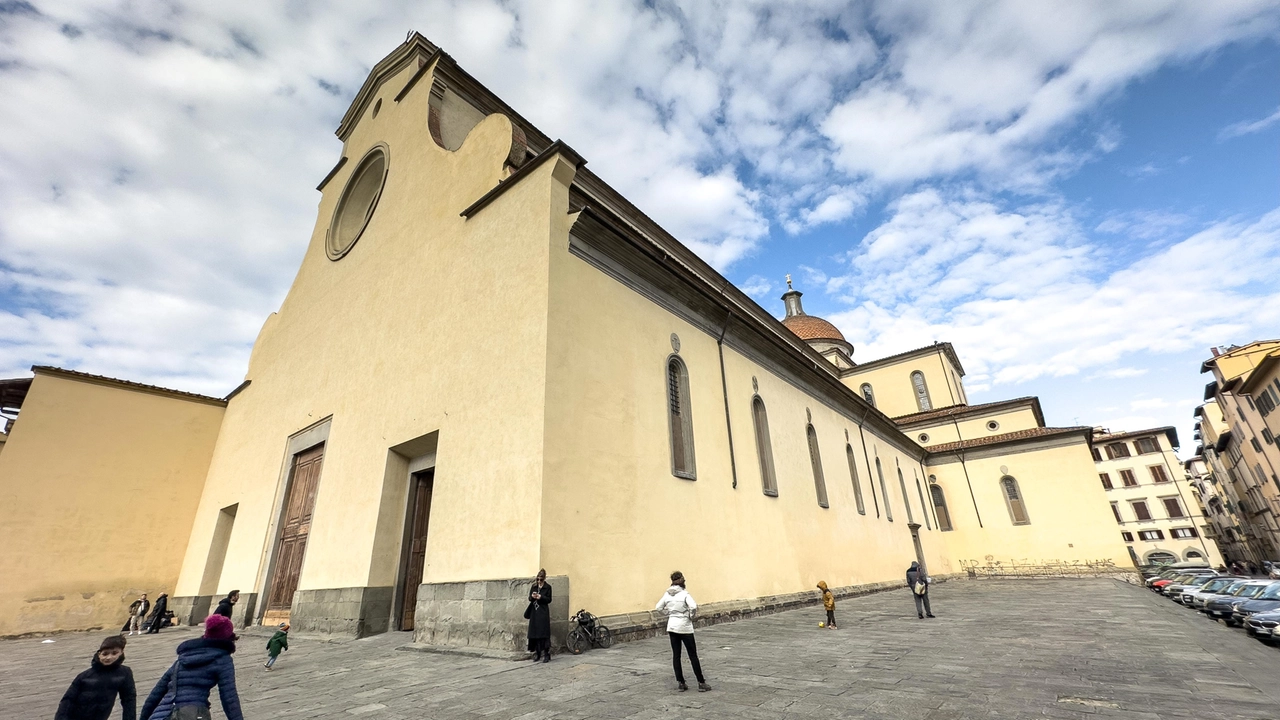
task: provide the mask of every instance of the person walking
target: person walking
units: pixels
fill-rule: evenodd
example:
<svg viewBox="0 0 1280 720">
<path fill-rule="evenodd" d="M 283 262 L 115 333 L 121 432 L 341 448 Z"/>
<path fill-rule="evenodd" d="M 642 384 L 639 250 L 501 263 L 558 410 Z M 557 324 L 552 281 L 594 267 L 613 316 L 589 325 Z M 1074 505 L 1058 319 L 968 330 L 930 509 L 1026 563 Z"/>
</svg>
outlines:
<svg viewBox="0 0 1280 720">
<path fill-rule="evenodd" d="M 706 683 L 697 655 L 693 619 L 696 613 L 697 604 L 686 589 L 686 581 L 681 571 L 675 571 L 670 576 L 671 584 L 655 606 L 655 611 L 666 614 L 668 618 L 667 629 L 672 650 L 673 665 L 679 691 L 686 691 L 688 687 L 683 676 L 681 657 L 681 646 L 687 651 L 691 665 L 698 683 L 698 688 L 701 693 L 713 689 Z"/>
<path fill-rule="evenodd" d="M 281 652 L 288 650 L 288 632 L 291 626 L 286 622 L 282 622 L 277 626 L 277 630 L 270 639 L 267 644 L 267 649 L 269 657 L 265 664 L 266 670 L 271 670 Z"/>
<path fill-rule="evenodd" d="M 233 607 L 238 601 L 240 594 L 240 590 L 232 590 L 226 597 L 219 601 L 213 614 L 222 616 L 231 619 Z"/>
<path fill-rule="evenodd" d="M 148 621 L 149 627 L 146 634 L 157 634 L 162 626 L 167 610 L 167 594 L 162 592 L 157 598 Z"/>
<path fill-rule="evenodd" d="M 129 635 L 142 634 L 142 624 L 151 606 L 150 602 L 147 598 L 147 594 L 144 593 L 130 605 L 130 624 Z"/>
<path fill-rule="evenodd" d="M 136 687 L 131 669 L 124 665 L 124 649 L 127 643 L 123 636 L 117 635 L 105 639 L 92 659 L 90 668 L 76 676 L 62 698 L 56 711 L 55 720 L 109 720 L 118 695 L 122 709 L 121 720 L 136 720 Z"/>
<path fill-rule="evenodd" d="M 176 648 L 177 659 L 164 673 L 144 702 L 140 720 L 208 720 L 211 716 L 210 692 L 214 686 L 218 687 L 223 713 L 228 720 L 244 720 L 236 687 L 233 656 L 236 638 L 232 621 L 220 615 L 211 615 L 206 620 L 203 638 L 184 641 Z"/>
<path fill-rule="evenodd" d="M 906 574 L 907 585 L 911 590 L 919 619 L 935 618 L 931 610 L 928 594 L 929 579 L 917 561 L 913 561 Z"/>
<path fill-rule="evenodd" d="M 535 653 L 533 661 L 547 663 L 550 658 L 550 639 L 551 635 L 549 606 L 553 597 L 552 587 L 546 583 L 546 569 L 540 569 L 528 594 L 529 604 L 524 615 L 528 620 L 528 649 Z"/>
<path fill-rule="evenodd" d="M 825 581 L 819 581 L 817 586 L 820 591 L 826 615 L 826 621 L 825 626 L 829 629 L 837 629 L 834 616 L 835 600 L 833 593 L 829 590 Z"/>
</svg>

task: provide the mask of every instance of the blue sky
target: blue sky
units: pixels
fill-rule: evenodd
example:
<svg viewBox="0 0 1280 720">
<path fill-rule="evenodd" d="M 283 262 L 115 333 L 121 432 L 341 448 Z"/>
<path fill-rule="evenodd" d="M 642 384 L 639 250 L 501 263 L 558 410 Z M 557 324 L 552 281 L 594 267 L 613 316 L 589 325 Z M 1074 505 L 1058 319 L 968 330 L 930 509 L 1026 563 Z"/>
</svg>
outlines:
<svg viewBox="0 0 1280 720">
<path fill-rule="evenodd" d="M 1191 415 L 1204 383 L 1197 370 L 1209 347 L 1277 335 L 1280 318 L 1280 5 L 1260 0 L 1037 3 L 1013 2 L 617 2 L 505 1 L 293 4 L 0 0 L 0 313 L 0 376 L 23 376 L 32 364 L 49 364 L 219 395 L 239 384 L 257 328 L 283 298 L 315 221 L 316 185 L 340 154 L 333 129 L 371 66 L 415 28 L 547 133 L 573 144 L 594 170 L 778 315 L 784 274 L 795 276 L 808 310 L 836 322 L 864 360 L 942 340 L 954 342 L 964 363 L 972 402 L 1039 394 L 1050 422 L 1123 428 L 1175 424 L 1189 451 Z"/>
</svg>

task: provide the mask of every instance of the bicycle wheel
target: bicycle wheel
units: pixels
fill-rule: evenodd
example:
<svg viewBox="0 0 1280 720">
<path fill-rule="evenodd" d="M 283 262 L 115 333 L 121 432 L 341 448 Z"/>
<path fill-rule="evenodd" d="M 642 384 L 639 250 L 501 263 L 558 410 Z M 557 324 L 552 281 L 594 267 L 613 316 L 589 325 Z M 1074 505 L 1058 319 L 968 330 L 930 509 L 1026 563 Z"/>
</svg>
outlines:
<svg viewBox="0 0 1280 720">
<path fill-rule="evenodd" d="M 612 646 L 612 639 L 611 632 L 606 626 L 599 626 L 597 629 L 597 641 L 600 647 L 606 649 Z"/>
<path fill-rule="evenodd" d="M 568 634 L 566 645 L 571 654 L 578 655 L 585 651 L 591 643 L 580 628 L 576 628 Z"/>
</svg>

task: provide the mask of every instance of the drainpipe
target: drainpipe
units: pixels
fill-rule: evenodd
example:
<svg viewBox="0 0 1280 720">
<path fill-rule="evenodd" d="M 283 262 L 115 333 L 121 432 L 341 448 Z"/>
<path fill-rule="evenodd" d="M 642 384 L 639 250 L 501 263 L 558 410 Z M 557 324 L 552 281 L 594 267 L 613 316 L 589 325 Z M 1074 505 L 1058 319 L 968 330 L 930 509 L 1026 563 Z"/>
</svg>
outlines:
<svg viewBox="0 0 1280 720">
<path fill-rule="evenodd" d="M 732 487 L 736 489 L 738 482 L 736 471 L 736 460 L 735 456 L 728 397 L 727 396 L 727 383 L 723 347 L 723 341 L 727 331 L 728 325 L 733 316 L 732 309 L 729 309 L 720 334 L 717 340 L 717 344 L 722 384 L 722 393 L 724 401 L 724 407 L 730 457 L 732 481 Z M 724 289 L 722 285 L 721 292 L 722 296 Z"/>
<path fill-rule="evenodd" d="M 859 430 L 860 438 L 864 455 L 864 462 L 866 463 L 868 471 L 868 482 L 870 486 L 877 518 L 881 517 L 875 488 L 876 484 L 876 479 L 873 473 L 866 448 L 865 435 L 863 429 L 863 424 L 869 413 L 869 407 L 864 412 L 863 416 L 859 423 Z"/>
</svg>

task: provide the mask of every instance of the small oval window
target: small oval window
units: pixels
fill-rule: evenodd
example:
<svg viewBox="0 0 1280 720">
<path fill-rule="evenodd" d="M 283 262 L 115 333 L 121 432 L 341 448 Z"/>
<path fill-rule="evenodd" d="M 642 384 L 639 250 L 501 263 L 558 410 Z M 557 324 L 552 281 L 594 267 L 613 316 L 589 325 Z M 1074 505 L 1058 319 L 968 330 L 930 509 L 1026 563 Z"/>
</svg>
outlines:
<svg viewBox="0 0 1280 720">
<path fill-rule="evenodd" d="M 927 443 L 929 440 L 929 435 L 926 433 L 922 433 L 918 435 L 919 442 L 923 443 Z"/>
<path fill-rule="evenodd" d="M 985 425 L 989 431 L 994 431 L 1000 428 L 998 421 L 991 420 Z"/>
<path fill-rule="evenodd" d="M 326 244 L 327 254 L 331 260 L 338 260 L 347 254 L 363 233 L 375 209 L 384 185 L 387 173 L 387 155 L 384 147 L 376 147 L 365 156 L 347 182 L 337 206 L 329 231 Z"/>
</svg>

